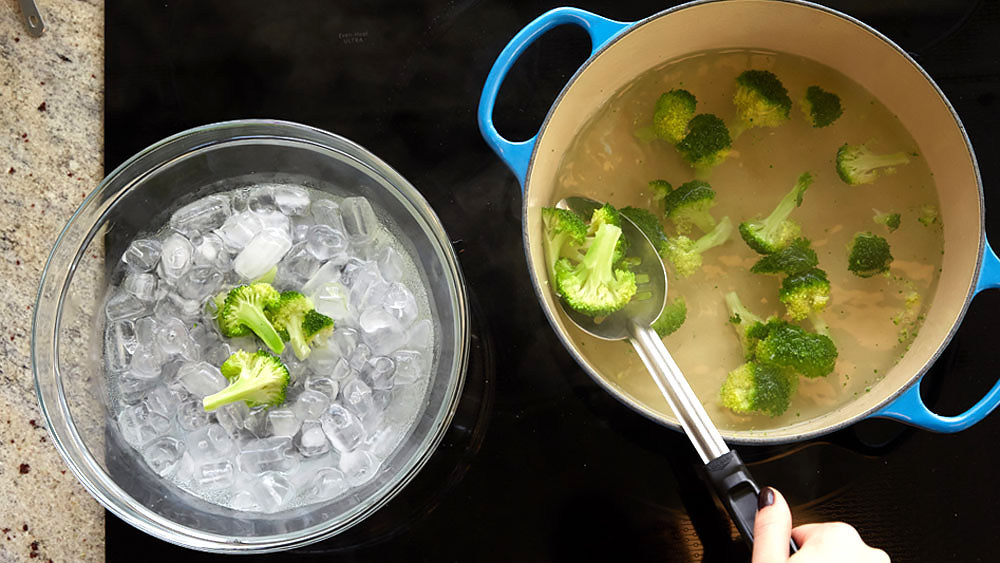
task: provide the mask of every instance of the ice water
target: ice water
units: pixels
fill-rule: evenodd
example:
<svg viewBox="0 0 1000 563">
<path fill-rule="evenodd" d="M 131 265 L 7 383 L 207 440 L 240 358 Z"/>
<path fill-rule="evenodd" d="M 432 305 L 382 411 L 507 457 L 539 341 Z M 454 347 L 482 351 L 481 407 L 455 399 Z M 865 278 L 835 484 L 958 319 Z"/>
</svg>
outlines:
<svg viewBox="0 0 1000 563">
<path fill-rule="evenodd" d="M 421 415 L 431 375 L 434 342 L 427 291 L 415 260 L 391 223 L 363 197 L 336 198 L 324 192 L 289 184 L 262 184 L 248 188 L 211 194 L 179 207 L 159 232 L 143 234 L 131 242 L 112 278 L 118 282 L 107 293 L 104 349 L 110 408 L 121 434 L 154 473 L 196 496 L 240 511 L 273 512 L 341 497 L 372 480 Z M 281 358 L 292 376 L 284 404 L 269 408 L 251 408 L 239 401 L 205 413 L 201 400 L 228 385 L 218 368 L 233 351 L 265 348 L 255 337 L 224 338 L 215 323 L 213 297 L 239 284 L 250 283 L 274 270 L 275 289 L 301 291 L 312 299 L 317 310 L 335 319 L 335 332 L 326 342 L 314 343 L 310 358 L 299 362 L 288 347 Z"/>
</svg>

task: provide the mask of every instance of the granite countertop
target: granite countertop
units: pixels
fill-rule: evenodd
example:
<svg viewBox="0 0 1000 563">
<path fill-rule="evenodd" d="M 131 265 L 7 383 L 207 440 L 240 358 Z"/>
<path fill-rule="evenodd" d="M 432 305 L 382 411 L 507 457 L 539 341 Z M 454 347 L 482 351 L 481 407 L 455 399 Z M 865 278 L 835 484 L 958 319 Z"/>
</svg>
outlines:
<svg viewBox="0 0 1000 563">
<path fill-rule="evenodd" d="M 102 0 L 38 0 L 47 28 L 42 38 L 28 36 L 16 1 L 8 0 L 0 5 L 0 197 L 0 292 L 4 297 L 0 306 L 0 495 L 0 561 L 102 561 L 104 557 L 103 510 L 70 473 L 50 441 L 36 398 L 31 368 L 30 341 L 33 305 L 40 276 L 53 242 L 75 209 L 103 177 L 103 94 L 104 8 Z"/>
</svg>

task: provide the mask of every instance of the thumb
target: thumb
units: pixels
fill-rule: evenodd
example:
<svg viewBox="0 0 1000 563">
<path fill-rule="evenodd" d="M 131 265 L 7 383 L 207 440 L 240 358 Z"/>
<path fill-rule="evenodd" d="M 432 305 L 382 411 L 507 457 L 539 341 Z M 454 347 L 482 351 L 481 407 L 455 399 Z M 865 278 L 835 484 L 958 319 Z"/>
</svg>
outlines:
<svg viewBox="0 0 1000 563">
<path fill-rule="evenodd" d="M 776 490 L 770 487 L 766 487 L 761 490 L 758 502 L 758 510 L 755 521 L 752 563 L 785 563 L 789 558 L 789 548 L 792 525 L 791 513 L 783 496 Z"/>
</svg>

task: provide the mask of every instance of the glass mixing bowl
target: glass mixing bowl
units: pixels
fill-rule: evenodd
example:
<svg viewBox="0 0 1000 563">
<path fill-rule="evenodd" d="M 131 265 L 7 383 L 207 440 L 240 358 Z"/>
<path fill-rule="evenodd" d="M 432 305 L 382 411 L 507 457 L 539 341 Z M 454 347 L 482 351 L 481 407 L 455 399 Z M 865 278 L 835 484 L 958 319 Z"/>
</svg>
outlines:
<svg viewBox="0 0 1000 563">
<path fill-rule="evenodd" d="M 412 185 L 369 151 L 341 137 L 313 128 L 287 122 L 255 120 L 219 123 L 188 130 L 145 149 L 114 170 L 82 204 L 57 239 L 42 275 L 33 324 L 32 361 L 38 398 L 56 448 L 83 486 L 110 511 L 135 527 L 161 539 L 195 549 L 218 552 L 269 552 L 309 544 L 342 532 L 377 510 L 405 486 L 425 463 L 445 433 L 457 404 L 464 378 L 469 346 L 467 297 L 456 257 L 436 214 Z M 424 407 L 407 436 L 370 481 L 341 498 L 270 514 L 234 511 L 194 497 L 155 475 L 123 440 L 108 413 L 103 356 L 104 298 L 112 271 L 129 242 L 139 234 L 156 231 L 178 207 L 202 196 L 254 181 L 292 181 L 340 196 L 363 195 L 370 200 L 377 213 L 396 225 L 396 233 L 418 265 L 428 293 L 436 337 L 431 372 Z"/>
</svg>

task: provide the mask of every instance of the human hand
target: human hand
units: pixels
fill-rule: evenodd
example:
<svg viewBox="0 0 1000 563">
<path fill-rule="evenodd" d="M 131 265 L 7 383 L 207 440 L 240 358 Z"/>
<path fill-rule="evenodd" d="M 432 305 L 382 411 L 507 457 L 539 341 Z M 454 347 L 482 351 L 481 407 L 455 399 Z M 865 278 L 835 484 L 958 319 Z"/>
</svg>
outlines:
<svg viewBox="0 0 1000 563">
<path fill-rule="evenodd" d="M 890 558 L 884 551 L 867 546 L 854 528 L 848 524 L 840 522 L 806 524 L 792 529 L 792 520 L 790 510 L 783 496 L 774 488 L 766 487 L 760 493 L 755 524 L 752 563 L 839 563 L 847 561 L 854 563 L 890 563 Z M 798 552 L 789 558 L 790 537 L 800 546 Z"/>
</svg>

